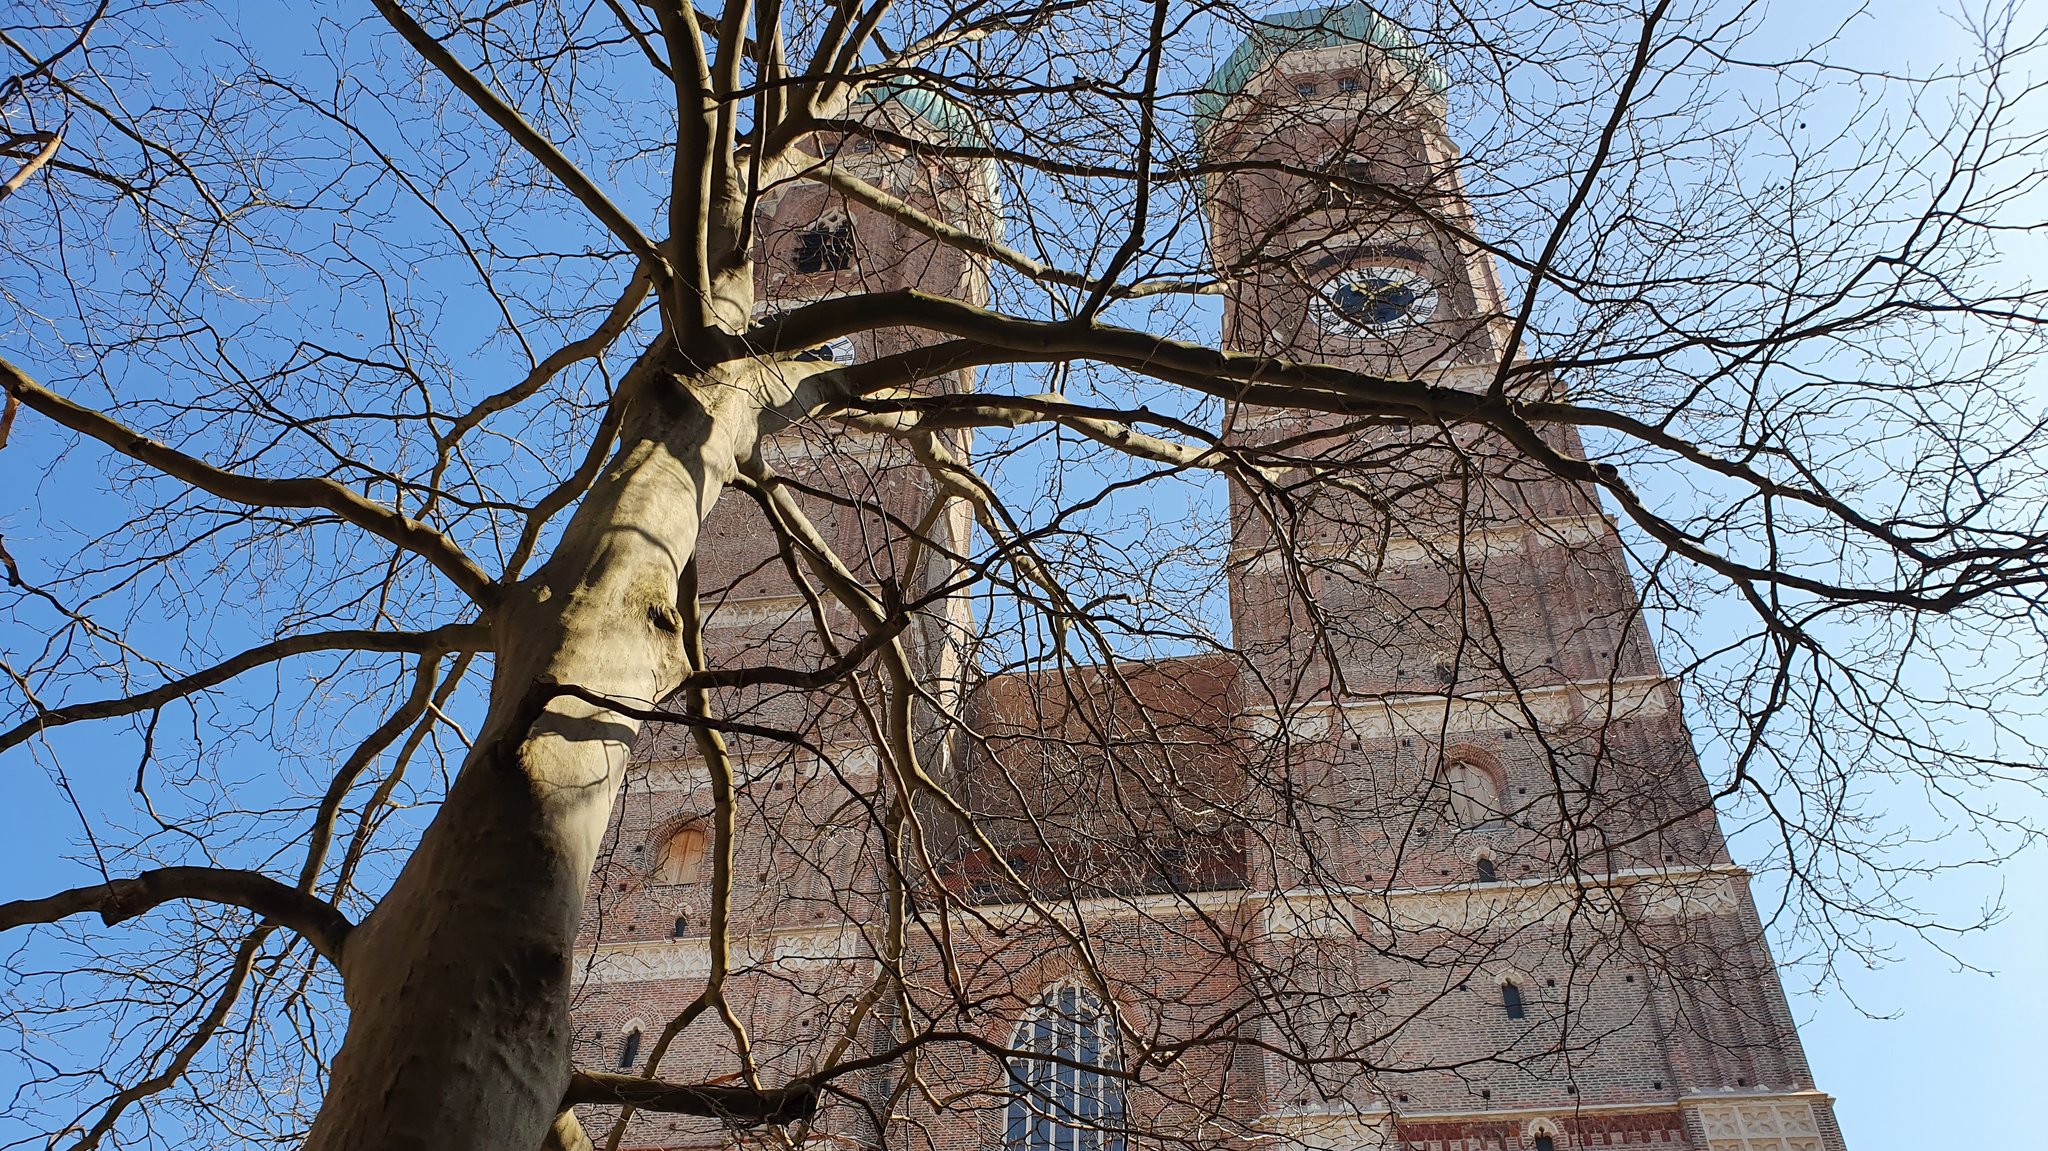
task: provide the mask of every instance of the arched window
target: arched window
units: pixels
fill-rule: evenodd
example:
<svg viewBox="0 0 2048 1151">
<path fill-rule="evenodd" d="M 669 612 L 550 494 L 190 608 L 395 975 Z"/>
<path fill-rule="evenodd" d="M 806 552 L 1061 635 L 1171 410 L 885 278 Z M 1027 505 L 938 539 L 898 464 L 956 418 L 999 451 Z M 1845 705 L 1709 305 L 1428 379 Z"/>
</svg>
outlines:
<svg viewBox="0 0 2048 1151">
<path fill-rule="evenodd" d="M 1009 1060 L 1011 1100 L 1006 1111 L 1006 1151 L 1123 1151 L 1123 1095 L 1120 1081 L 1109 1073 L 1120 1069 L 1115 1021 L 1095 997 L 1079 987 L 1068 985 L 1048 990 L 1028 1012 L 1016 1031 L 1011 1047 L 1022 1054 Z"/>
<path fill-rule="evenodd" d="M 1525 1017 L 1526 1011 L 1521 990 L 1517 984 L 1511 981 L 1501 983 L 1502 1001 L 1506 1016 L 1510 1019 L 1521 1019 Z"/>
<path fill-rule="evenodd" d="M 627 1031 L 621 1040 L 618 1056 L 618 1066 L 622 1069 L 631 1069 L 637 1064 L 642 1040 L 642 1031 L 637 1025 Z"/>
<path fill-rule="evenodd" d="M 1479 883 L 1490 883 L 1497 882 L 1499 877 L 1497 867 L 1493 859 L 1487 856 L 1479 856 L 1475 864 L 1475 881 Z"/>
<path fill-rule="evenodd" d="M 655 876 L 657 882 L 672 885 L 696 883 L 701 879 L 708 841 L 703 829 L 694 827 L 687 827 L 674 831 L 663 843 L 658 854 Z"/>
<path fill-rule="evenodd" d="M 1545 1134 L 1535 1136 L 1533 1143 L 1533 1151 L 1555 1151 L 1555 1137 Z"/>
<path fill-rule="evenodd" d="M 1474 827 L 1500 818 L 1500 790 L 1493 774 L 1484 767 L 1467 759 L 1453 758 L 1446 761 L 1442 770 L 1442 779 L 1451 818 L 1461 826 Z"/>
</svg>

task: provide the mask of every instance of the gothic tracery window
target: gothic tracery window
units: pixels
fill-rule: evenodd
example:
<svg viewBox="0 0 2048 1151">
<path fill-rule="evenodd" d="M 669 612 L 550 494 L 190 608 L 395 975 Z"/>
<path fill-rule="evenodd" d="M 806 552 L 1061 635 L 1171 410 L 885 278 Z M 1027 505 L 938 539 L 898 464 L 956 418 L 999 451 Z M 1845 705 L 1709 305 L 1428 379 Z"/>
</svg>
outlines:
<svg viewBox="0 0 2048 1151">
<path fill-rule="evenodd" d="M 1062 985 L 1043 994 L 1026 1015 L 1013 1037 L 1012 1048 L 1023 1054 L 1009 1059 L 1010 1099 L 1006 1116 L 1005 1151 L 1123 1151 L 1125 1144 L 1121 1132 L 1124 1111 L 1121 1083 L 1112 1073 L 1119 1069 L 1115 1020 L 1092 994 L 1074 985 Z"/>
</svg>

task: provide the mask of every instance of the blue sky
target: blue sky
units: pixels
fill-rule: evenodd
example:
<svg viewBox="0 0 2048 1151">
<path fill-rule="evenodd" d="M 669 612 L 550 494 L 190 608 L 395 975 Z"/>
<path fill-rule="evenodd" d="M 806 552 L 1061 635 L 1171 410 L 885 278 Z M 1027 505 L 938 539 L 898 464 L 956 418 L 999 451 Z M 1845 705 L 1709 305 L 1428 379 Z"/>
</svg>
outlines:
<svg viewBox="0 0 2048 1151">
<path fill-rule="evenodd" d="M 1962 916 L 1985 904 L 2002 903 L 2006 918 L 1988 931 L 1952 941 L 1953 960 L 1922 941 L 1894 936 L 1894 961 L 1874 968 L 1851 966 L 1839 971 L 1841 990 L 1818 996 L 1788 985 L 1818 1086 L 1833 1095 L 1848 1146 L 1859 1151 L 1941 1146 L 2000 1146 L 2036 1141 L 2033 1099 L 2039 1094 L 2038 1037 L 2048 1029 L 2048 894 L 2036 880 L 2043 862 L 2037 852 L 1996 873 L 1983 871 L 1950 877 L 1928 889 L 1928 902 Z M 1841 58 L 1926 69 L 1968 53 L 1973 46 L 1957 5 L 1885 0 L 1866 6 L 1811 0 L 1780 7 L 1789 25 L 1816 32 L 1847 19 Z M 2016 241 L 2006 254 L 2010 266 L 2040 266 L 2038 240 Z M 2048 805 L 2031 804 L 2036 821 L 2048 816 Z M 2037 373 L 2030 381 L 2038 396 L 2048 384 Z M 2038 28 L 2044 13 L 2037 4 L 2030 18 Z M 2026 796 L 2013 794 L 2011 806 L 2020 807 Z"/>
</svg>

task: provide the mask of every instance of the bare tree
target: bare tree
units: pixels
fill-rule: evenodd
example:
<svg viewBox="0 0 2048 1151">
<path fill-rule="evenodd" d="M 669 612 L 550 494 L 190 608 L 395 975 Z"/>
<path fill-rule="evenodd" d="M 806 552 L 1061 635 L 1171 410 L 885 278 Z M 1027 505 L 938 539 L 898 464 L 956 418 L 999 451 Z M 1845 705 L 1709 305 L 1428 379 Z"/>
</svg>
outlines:
<svg viewBox="0 0 2048 1151">
<path fill-rule="evenodd" d="M 103 786 L 74 788 L 98 883 L 0 907 L 0 929 L 36 928 L 10 962 L 20 1107 L 57 1146 L 187 1139 L 449 1149 L 579 1145 L 578 1103 L 804 1130 L 837 1107 L 870 1124 L 1031 1099 L 1030 1064 L 1063 1057 L 985 1021 L 1030 1014 L 1014 963 L 1060 961 L 1124 1053 L 1071 1058 L 1132 1086 L 1090 1124 L 1204 1143 L 1257 1127 L 1228 1070 L 1250 1050 L 1285 1059 L 1302 1102 L 1418 1074 L 1464 1083 L 1486 1066 L 1565 1067 L 1617 1026 L 1575 1008 L 1581 984 L 1624 951 L 1693 986 L 1748 941 L 1592 927 L 1607 887 L 1577 886 L 1565 913 L 1493 903 L 1424 932 L 1395 899 L 1487 825 L 1481 876 L 1612 874 L 1622 861 L 1723 865 L 1715 811 L 1753 825 L 1785 882 L 1763 919 L 1833 955 L 1877 921 L 1947 931 L 1906 901 L 1916 831 L 1870 809 L 1872 781 L 1905 781 L 1996 853 L 2034 832 L 2000 813 L 1997 788 L 2039 782 L 2020 716 L 2038 699 L 2044 544 L 2038 290 L 1998 261 L 2037 221 L 2041 157 L 2019 14 L 1983 13 L 1979 57 L 1926 76 L 1843 59 L 1756 3 L 1422 1 L 1277 18 L 1236 3 L 532 3 L 295 7 L 289 14 L 113 1 L 22 6 L 0 28 L 6 329 L 8 755 L 18 771 L 133 780 L 133 804 Z M 703 938 L 698 986 L 609 1067 L 571 1020 L 579 944 L 625 931 Z M 1445 1055 L 1436 1010 L 1534 933 L 1569 960 L 1555 977 L 1528 1033 Z M 801 910 L 863 925 L 864 981 L 815 981 L 754 962 L 750 931 Z M 1708 784 L 1672 787 L 1665 745 L 1616 738 L 1612 710 L 1654 679 L 1710 747 Z M 1322 931 L 1331 902 L 1269 903 L 1291 923 L 1288 948 L 1245 947 L 1246 913 L 1198 897 L 1228 887 L 1344 893 L 1343 930 Z M 1512 772 L 1429 727 L 1474 699 L 1524 718 L 1531 755 Z M 1550 571 L 1486 574 L 1503 524 L 1592 523 Z M 1439 981 L 1360 1014 L 1357 941 Z M 658 860 L 630 855 L 688 774 L 706 806 Z M 1109 944 L 1088 899 L 1120 901 L 1172 931 Z M 768 982 L 808 1021 L 801 1039 L 746 1025 Z M 1338 849 L 1363 829 L 1397 861 L 1362 884 Z M 1103 965 L 1100 950 L 1172 938 L 1171 963 Z M 1193 956 L 1232 975 L 1230 996 L 1166 979 Z M 1605 714 L 1543 710 L 1582 683 L 1604 683 Z M 1451 702 L 1365 724 L 1402 692 Z M 633 903 L 647 875 L 702 894 Z M 1224 569 L 1261 572 L 1258 594 L 1219 592 Z M 1373 344 L 1404 312 L 1427 337 Z M 1352 69 L 1273 62 L 1330 49 Z"/>
</svg>

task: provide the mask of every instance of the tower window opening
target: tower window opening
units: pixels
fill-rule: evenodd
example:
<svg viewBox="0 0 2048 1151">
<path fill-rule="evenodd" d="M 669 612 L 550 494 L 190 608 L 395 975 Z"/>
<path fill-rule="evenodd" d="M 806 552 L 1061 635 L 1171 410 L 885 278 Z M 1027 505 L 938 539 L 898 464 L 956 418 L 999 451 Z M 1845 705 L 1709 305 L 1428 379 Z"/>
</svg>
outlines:
<svg viewBox="0 0 2048 1151">
<path fill-rule="evenodd" d="M 1030 1008 L 1015 1034 L 1012 1045 L 1017 1054 L 1008 1060 L 1010 1100 L 1006 1110 L 1005 1151 L 1124 1151 L 1123 1125 L 1124 1107 L 1115 1023 L 1098 999 L 1079 987 L 1064 986 L 1048 991 Z"/>
<path fill-rule="evenodd" d="M 1533 1151 L 1555 1151 L 1555 1141 L 1551 1135 L 1536 1135 L 1533 1142 Z"/>
<path fill-rule="evenodd" d="M 1316 197 L 1316 207 L 1325 209 L 1358 206 L 1368 203 L 1374 198 L 1370 188 L 1377 183 L 1373 167 L 1366 161 L 1354 159 L 1344 162 L 1333 170 L 1330 177 L 1333 182 L 1318 189 Z"/>
<path fill-rule="evenodd" d="M 1502 983 L 1502 1003 L 1507 1019 L 1523 1019 L 1527 1015 L 1521 990 L 1516 983 L 1510 981 Z"/>
<path fill-rule="evenodd" d="M 633 1068 L 637 1064 L 642 1040 L 642 1032 L 637 1026 L 627 1031 L 621 1041 L 618 1057 L 618 1066 L 623 1069 Z"/>
<path fill-rule="evenodd" d="M 1475 881 L 1481 883 L 1490 883 L 1497 882 L 1499 878 L 1497 867 L 1494 861 L 1488 857 L 1480 857 L 1475 863 Z"/>
<path fill-rule="evenodd" d="M 850 221 L 841 220 L 836 222 L 822 223 L 805 231 L 800 239 L 796 256 L 796 271 L 802 274 L 845 270 L 853 266 L 854 242 Z"/>
<path fill-rule="evenodd" d="M 656 863 L 655 878 L 657 882 L 668 885 L 692 884 L 700 881 L 707 845 L 707 837 L 702 829 L 693 827 L 674 831 L 662 845 Z"/>
<path fill-rule="evenodd" d="M 1492 774 L 1478 764 L 1462 759 L 1451 759 L 1445 763 L 1442 773 L 1442 781 L 1451 818 L 1464 827 L 1476 827 L 1496 819 L 1500 814 L 1500 790 Z"/>
</svg>

